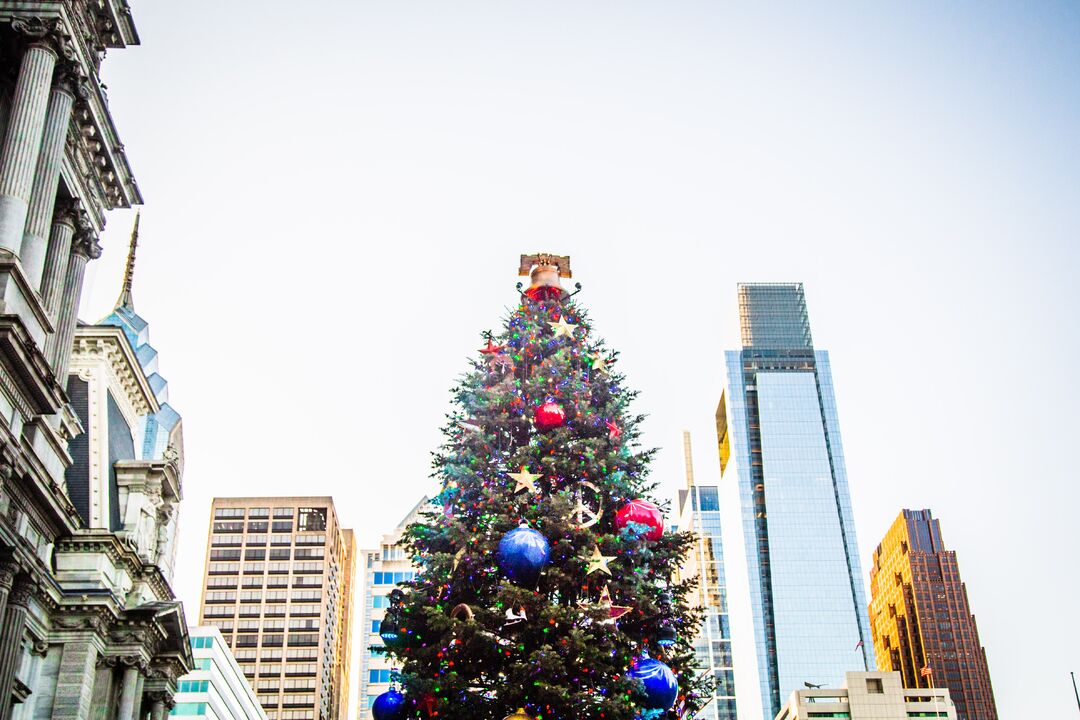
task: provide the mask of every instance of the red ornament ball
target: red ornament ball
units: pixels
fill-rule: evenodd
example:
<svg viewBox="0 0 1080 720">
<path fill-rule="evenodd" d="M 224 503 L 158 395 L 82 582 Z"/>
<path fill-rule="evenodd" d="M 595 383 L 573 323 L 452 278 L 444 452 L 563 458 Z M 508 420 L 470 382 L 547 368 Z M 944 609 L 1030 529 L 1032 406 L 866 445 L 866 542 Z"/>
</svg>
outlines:
<svg viewBox="0 0 1080 720">
<path fill-rule="evenodd" d="M 536 425 L 540 430 L 545 431 L 550 430 L 563 425 L 566 423 L 567 417 L 565 410 L 556 402 L 549 400 L 544 403 L 537 408 L 534 414 L 534 421 Z"/>
<path fill-rule="evenodd" d="M 664 525 L 662 513 L 656 505 L 641 499 L 635 499 L 618 511 L 615 518 L 615 527 L 620 530 L 632 523 L 649 528 L 644 535 L 649 541 L 657 541 L 662 537 L 664 530 Z"/>
</svg>

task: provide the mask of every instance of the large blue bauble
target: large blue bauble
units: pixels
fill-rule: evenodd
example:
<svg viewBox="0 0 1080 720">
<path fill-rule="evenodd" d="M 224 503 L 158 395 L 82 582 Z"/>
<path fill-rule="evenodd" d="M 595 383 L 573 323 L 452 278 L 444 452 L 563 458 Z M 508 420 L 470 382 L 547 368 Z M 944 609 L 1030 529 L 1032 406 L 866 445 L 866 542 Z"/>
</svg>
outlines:
<svg viewBox="0 0 1080 720">
<path fill-rule="evenodd" d="M 627 674 L 629 678 L 643 681 L 647 699 L 645 707 L 649 709 L 669 710 L 673 705 L 678 695 L 678 684 L 675 675 L 667 665 L 660 661 L 647 657 L 640 660 L 635 668 L 631 669 Z"/>
<path fill-rule="evenodd" d="M 550 546 L 548 540 L 538 531 L 525 527 L 519 527 L 505 534 L 499 544 L 497 554 L 498 564 L 503 573 L 512 581 L 520 585 L 529 587 L 536 586 L 540 573 L 550 560 Z"/>
<path fill-rule="evenodd" d="M 375 700 L 372 706 L 372 714 L 376 720 L 403 720 L 406 714 L 406 700 L 404 694 L 396 689 L 392 688 L 389 690 L 379 695 Z"/>
</svg>

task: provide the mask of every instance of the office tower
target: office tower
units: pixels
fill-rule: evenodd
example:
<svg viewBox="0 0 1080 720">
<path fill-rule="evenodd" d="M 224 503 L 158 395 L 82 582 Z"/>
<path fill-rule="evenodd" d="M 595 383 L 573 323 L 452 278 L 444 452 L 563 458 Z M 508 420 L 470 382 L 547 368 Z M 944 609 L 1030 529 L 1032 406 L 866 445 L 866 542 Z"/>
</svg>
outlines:
<svg viewBox="0 0 1080 720">
<path fill-rule="evenodd" d="M 209 626 L 190 627 L 191 644 L 194 666 L 193 671 L 180 678 L 177 684 L 176 704 L 170 714 L 189 720 L 267 720 L 266 714 L 261 707 L 255 694 L 217 628 Z"/>
<path fill-rule="evenodd" d="M 870 613 L 874 643 L 879 669 L 899 671 L 907 688 L 945 687 L 949 689 L 960 720 L 996 720 L 997 713 L 984 649 L 981 645 L 974 616 L 970 610 L 965 584 L 961 581 L 955 552 L 946 550 L 942 540 L 939 522 L 928 510 L 903 510 L 875 551 L 872 565 Z"/>
<path fill-rule="evenodd" d="M 199 624 L 217 627 L 255 689 L 269 720 L 342 720 L 346 717 L 351 643 L 350 613 L 357 558 L 352 531 L 340 527 L 332 497 L 248 497 L 214 499 Z"/>
<path fill-rule="evenodd" d="M 706 720 L 736 720 L 736 705 L 721 526 L 719 494 L 716 485 L 700 485 L 695 482 L 692 460 L 692 446 L 689 432 L 683 433 L 687 488 L 679 490 L 677 505 L 677 529 L 681 532 L 693 532 L 697 539 L 678 574 L 678 580 L 697 578 L 697 585 L 688 599 L 690 604 L 703 610 L 704 618 L 701 630 L 695 641 L 695 650 L 701 671 L 712 675 L 716 681 L 715 698 L 695 715 Z"/>
<path fill-rule="evenodd" d="M 956 720 L 958 716 L 948 689 L 926 690 L 910 690 L 903 687 L 899 674 L 894 672 L 847 672 L 841 688 L 809 688 L 792 691 L 788 703 L 775 715 L 775 720 L 811 720 L 819 718 L 846 718 L 852 720 L 908 720 L 912 718 L 942 718 Z"/>
<path fill-rule="evenodd" d="M 805 682 L 837 685 L 848 670 L 874 668 L 866 605 L 828 355 L 813 346 L 802 284 L 740 284 L 738 288 L 742 349 L 726 352 L 727 386 L 716 413 L 722 477 L 734 476 L 739 488 L 761 697 L 765 716 L 775 716 L 782 699 Z"/>
<path fill-rule="evenodd" d="M 361 551 L 360 555 L 364 573 L 361 633 L 364 638 L 359 679 L 360 687 L 357 718 L 363 720 L 371 718 L 371 706 L 377 696 L 389 689 L 392 664 L 386 656 L 370 647 L 384 644 L 380 636 L 380 626 L 385 608 L 389 606 L 388 595 L 400 583 L 414 579 L 415 567 L 401 542 L 404 531 L 409 525 L 417 520 L 424 507 L 430 504 L 429 498 L 425 497 L 416 504 L 394 529 L 383 536 L 379 548 Z"/>
</svg>

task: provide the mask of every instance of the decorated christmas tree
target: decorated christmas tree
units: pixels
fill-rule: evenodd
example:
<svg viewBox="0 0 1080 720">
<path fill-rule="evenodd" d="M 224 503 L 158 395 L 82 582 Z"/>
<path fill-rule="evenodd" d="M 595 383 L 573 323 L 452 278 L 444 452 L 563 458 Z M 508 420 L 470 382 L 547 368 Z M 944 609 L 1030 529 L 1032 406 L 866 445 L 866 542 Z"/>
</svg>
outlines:
<svg viewBox="0 0 1080 720">
<path fill-rule="evenodd" d="M 684 602 L 691 585 L 671 581 L 692 542 L 692 535 L 665 532 L 662 513 L 647 495 L 654 488 L 646 479 L 652 452 L 638 447 L 640 416 L 630 412 L 636 393 L 628 389 L 617 367 L 618 355 L 593 333 L 586 314 L 559 281 L 570 276 L 568 257 L 538 255 L 522 257 L 521 274 L 532 277 L 501 333 L 484 335 L 486 343 L 453 393 L 455 407 L 444 430 L 445 440 L 433 463 L 442 486 L 437 509 L 407 530 L 407 543 L 419 568 L 416 579 L 394 593 L 380 630 L 387 651 L 400 667 L 395 686 L 372 706 L 376 720 L 398 720 L 409 717 L 479 720 L 554 720 L 683 718 L 694 714 L 710 697 L 710 681 L 695 674 L 692 640 L 702 618 Z"/>
</svg>

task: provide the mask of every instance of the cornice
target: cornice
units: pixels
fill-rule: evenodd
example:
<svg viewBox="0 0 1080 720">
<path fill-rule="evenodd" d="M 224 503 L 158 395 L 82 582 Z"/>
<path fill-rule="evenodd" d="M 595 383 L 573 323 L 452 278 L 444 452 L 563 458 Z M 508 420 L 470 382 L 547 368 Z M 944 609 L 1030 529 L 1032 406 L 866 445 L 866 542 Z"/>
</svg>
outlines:
<svg viewBox="0 0 1080 720">
<path fill-rule="evenodd" d="M 122 328 L 110 325 L 92 325 L 78 327 L 75 333 L 74 346 L 71 358 L 71 372 L 101 363 L 108 368 L 117 389 L 124 393 L 123 401 L 128 405 L 129 422 L 134 431 L 138 418 L 161 410 L 157 400 Z"/>
</svg>

